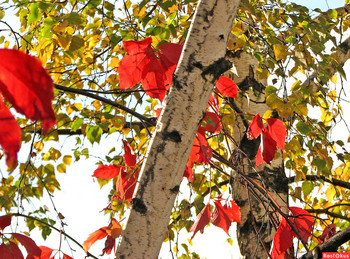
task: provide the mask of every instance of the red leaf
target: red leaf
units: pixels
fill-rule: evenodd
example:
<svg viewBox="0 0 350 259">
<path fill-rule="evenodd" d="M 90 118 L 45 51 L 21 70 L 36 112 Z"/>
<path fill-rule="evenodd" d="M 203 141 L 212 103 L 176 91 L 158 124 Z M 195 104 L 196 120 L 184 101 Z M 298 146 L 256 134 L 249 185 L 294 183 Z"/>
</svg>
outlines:
<svg viewBox="0 0 350 259">
<path fill-rule="evenodd" d="M 32 239 L 24 235 L 16 233 L 12 233 L 12 236 L 16 238 L 25 248 L 27 250 L 28 254 L 35 256 L 40 256 L 41 254 L 41 250 Z"/>
<path fill-rule="evenodd" d="M 196 234 L 199 230 L 202 234 L 204 232 L 204 228 L 210 221 L 210 204 L 208 203 L 197 216 L 197 217 L 194 223 L 191 225 L 190 232 L 194 232 L 193 237 L 192 235 L 191 240 Z"/>
<path fill-rule="evenodd" d="M 141 53 L 146 53 L 150 51 L 152 51 L 151 45 L 152 41 L 152 38 L 150 37 L 147 38 L 141 41 L 123 41 L 123 46 L 127 53 L 131 55 L 133 55 Z"/>
<path fill-rule="evenodd" d="M 114 248 L 115 244 L 115 239 L 113 237 L 109 236 L 108 236 L 105 242 L 105 247 L 103 248 L 103 252 L 101 256 L 103 256 L 105 253 L 109 255 L 110 253 L 111 255 L 111 250 Z"/>
<path fill-rule="evenodd" d="M 253 139 L 258 137 L 261 133 L 264 127 L 262 119 L 258 113 L 253 119 L 248 129 L 247 134 L 248 139 Z"/>
<path fill-rule="evenodd" d="M 51 103 L 54 98 L 53 89 L 53 80 L 42 66 L 39 60 L 18 50 L 2 49 L 0 51 L 1 60 L 0 58 L 0 90 L 5 98 L 9 101 L 17 111 L 23 114 L 30 119 L 34 121 L 42 121 L 42 125 L 45 135 L 51 127 L 55 124 L 56 118 Z"/>
<path fill-rule="evenodd" d="M 166 79 L 165 80 L 166 89 L 169 89 L 172 83 L 172 80 L 173 74 L 176 69 L 182 50 L 182 45 L 170 43 L 166 43 L 161 45 L 157 48 L 162 52 L 159 55 L 160 61 L 163 67 Z"/>
<path fill-rule="evenodd" d="M 14 257 L 10 248 L 4 243 L 3 242 L 0 246 L 0 257 L 3 258 L 10 259 L 14 259 Z"/>
<path fill-rule="evenodd" d="M 0 95 L 0 144 L 4 151 L 6 157 L 6 161 L 7 165 L 11 170 L 15 168 L 17 160 L 17 152 L 19 151 L 21 142 L 21 130 L 17 122 L 8 108 L 3 101 L 2 97 Z M 0 74 L 1 77 L 1 71 Z M 1 85 L 1 80 L 0 83 Z"/>
<path fill-rule="evenodd" d="M 214 93 L 212 93 L 210 97 L 209 102 L 207 108 L 212 108 L 216 114 L 218 114 L 220 110 L 218 96 Z"/>
<path fill-rule="evenodd" d="M 101 179 L 103 179 L 108 180 L 117 177 L 124 168 L 123 166 L 115 165 L 103 165 L 101 164 L 94 172 L 92 176 Z"/>
<path fill-rule="evenodd" d="M 238 91 L 237 86 L 232 79 L 229 78 L 225 76 L 220 76 L 218 80 L 215 85 L 218 91 L 222 96 L 227 97 L 236 98 L 237 100 L 237 95 Z"/>
<path fill-rule="evenodd" d="M 273 259 L 281 258 L 284 254 L 293 244 L 293 237 L 299 237 L 292 229 L 285 218 L 282 218 L 281 222 L 278 228 L 273 241 L 273 247 L 271 253 Z M 301 208 L 295 207 L 289 207 L 291 214 L 289 220 L 293 226 L 298 232 L 301 238 L 305 243 L 307 240 L 311 234 L 313 226 L 313 218 L 310 213 Z"/>
<path fill-rule="evenodd" d="M 24 259 L 23 255 L 18 246 L 14 242 L 10 241 L 9 242 L 12 252 L 13 256 L 14 254 L 14 259 Z"/>
<path fill-rule="evenodd" d="M 104 238 L 108 235 L 106 231 L 107 229 L 107 227 L 103 227 L 92 233 L 89 236 L 89 237 L 84 241 L 83 246 L 84 249 L 86 253 L 95 242 Z"/>
<path fill-rule="evenodd" d="M 63 253 L 63 259 L 75 259 L 71 257 Z"/>
<path fill-rule="evenodd" d="M 228 232 L 232 222 L 236 222 L 241 223 L 241 216 L 240 207 L 232 200 L 224 205 L 223 207 L 221 203 L 222 199 L 220 198 L 215 200 L 214 205 L 215 203 L 215 208 L 212 214 L 212 216 L 211 220 L 213 224 L 221 228 L 229 235 L 229 233 Z"/>
<path fill-rule="evenodd" d="M 221 125 L 219 116 L 216 113 L 207 111 L 206 114 L 206 115 L 202 121 L 200 126 L 198 129 L 198 131 L 204 135 L 204 132 L 208 132 L 215 133 L 219 132 L 221 129 Z"/>
<path fill-rule="evenodd" d="M 108 226 L 106 231 L 108 235 L 115 239 L 120 236 L 122 232 L 122 228 L 119 222 L 114 218 L 113 217 L 109 225 Z"/>
<path fill-rule="evenodd" d="M 159 109 L 154 110 L 154 112 L 155 112 L 158 119 L 159 119 L 160 116 L 162 111 L 162 108 Z"/>
<path fill-rule="evenodd" d="M 54 250 L 48 247 L 44 246 L 39 246 L 39 247 L 41 250 L 41 256 L 39 257 L 36 256 L 32 258 L 39 259 L 50 259 L 51 257 L 51 255 Z"/>
<path fill-rule="evenodd" d="M 322 234 L 318 237 L 317 238 L 319 242 L 319 244 L 321 244 L 326 241 L 336 233 L 336 226 L 335 224 L 331 224 L 327 226 L 326 226 Z"/>
<path fill-rule="evenodd" d="M 136 156 L 132 148 L 128 142 L 124 140 L 122 140 L 123 142 L 125 153 L 123 157 L 124 157 L 125 164 L 129 167 L 132 167 L 136 165 Z"/>
<path fill-rule="evenodd" d="M 277 149 L 277 145 L 276 141 L 272 138 L 269 132 L 265 128 L 262 132 L 262 137 L 260 147 L 262 157 L 265 162 L 269 163 L 273 160 L 275 153 Z"/>
<path fill-rule="evenodd" d="M 212 150 L 208 144 L 208 143 L 204 135 L 199 133 L 197 133 L 197 136 L 196 136 L 199 142 L 200 148 L 200 158 L 198 162 L 208 164 L 210 160 L 212 157 Z"/>
<path fill-rule="evenodd" d="M 186 177 L 192 184 L 193 182 L 193 162 L 192 162 L 189 160 L 188 160 L 185 171 L 183 175 L 183 177 Z"/>
<path fill-rule="evenodd" d="M 143 70 L 149 63 L 149 59 L 148 59 L 146 54 L 144 53 L 138 53 L 140 54 L 132 55 L 128 55 L 124 57 L 121 61 L 119 65 L 118 71 L 120 80 L 120 89 L 127 89 L 131 88 L 141 81 L 142 77 Z"/>
<path fill-rule="evenodd" d="M 138 177 L 139 171 L 135 173 L 131 174 L 126 172 L 122 172 L 119 175 L 117 179 L 116 186 L 116 190 L 118 199 L 125 201 L 126 200 L 130 202 L 133 196 L 133 195 L 136 185 Z"/>
<path fill-rule="evenodd" d="M 313 219 L 312 215 L 308 212 L 301 208 L 295 207 L 290 207 L 291 214 L 295 217 L 291 218 L 290 218 L 295 228 L 299 233 L 304 242 L 306 242 L 310 235 L 311 237 L 314 222 Z M 293 233 L 294 237 L 298 237 L 294 232 Z"/>
<path fill-rule="evenodd" d="M 8 214 L 8 215 L 1 216 L 0 219 L 0 229 L 2 229 L 3 231 L 3 229 L 11 224 L 12 214 Z"/>
<path fill-rule="evenodd" d="M 205 136 L 202 134 L 197 132 L 197 134 L 194 140 L 194 141 L 189 158 L 189 161 L 194 162 L 203 163 L 208 164 L 212 156 L 212 151 L 206 140 Z"/>
<path fill-rule="evenodd" d="M 256 166 L 257 168 L 260 164 L 264 163 L 264 161 L 262 157 L 261 150 L 261 148 L 259 148 L 259 149 L 256 156 L 255 161 Z"/>
<path fill-rule="evenodd" d="M 276 118 L 268 118 L 270 119 L 266 119 L 266 121 L 268 125 L 268 129 L 271 136 L 276 142 L 277 143 L 277 147 L 281 149 L 282 150 L 284 150 L 284 145 L 287 134 L 287 131 L 283 121 L 280 120 Z"/>
</svg>

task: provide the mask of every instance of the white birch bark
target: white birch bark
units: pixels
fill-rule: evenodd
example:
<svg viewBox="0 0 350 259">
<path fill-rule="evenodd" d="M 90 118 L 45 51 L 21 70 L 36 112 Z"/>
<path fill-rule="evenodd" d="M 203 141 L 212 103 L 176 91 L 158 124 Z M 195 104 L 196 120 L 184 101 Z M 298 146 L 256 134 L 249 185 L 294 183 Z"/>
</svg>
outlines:
<svg viewBox="0 0 350 259">
<path fill-rule="evenodd" d="M 116 253 L 117 258 L 131 259 L 152 258 L 157 258 L 164 239 L 174 203 L 198 126 L 203 117 L 211 93 L 215 82 L 221 73 L 230 68 L 229 64 L 224 59 L 228 39 L 231 31 L 239 0 L 200 0 L 185 43 L 184 49 L 174 76 L 173 85 L 166 101 L 165 107 L 157 125 L 142 167 L 132 205 L 132 210 L 125 229 L 122 234 L 122 242 Z"/>
</svg>

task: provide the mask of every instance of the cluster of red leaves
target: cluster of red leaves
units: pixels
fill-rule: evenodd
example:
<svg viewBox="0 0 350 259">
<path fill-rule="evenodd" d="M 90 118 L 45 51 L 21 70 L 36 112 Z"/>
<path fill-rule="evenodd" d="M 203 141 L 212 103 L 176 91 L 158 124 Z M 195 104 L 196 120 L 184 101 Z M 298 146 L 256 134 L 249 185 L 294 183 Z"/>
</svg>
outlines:
<svg viewBox="0 0 350 259">
<path fill-rule="evenodd" d="M 104 238 L 107 237 L 106 241 L 105 242 L 105 246 L 102 252 L 102 257 L 105 253 L 109 255 L 111 252 L 114 247 L 115 249 L 115 240 L 121 235 L 122 229 L 121 225 L 120 224 L 117 220 L 113 218 L 110 223 L 107 227 L 103 227 L 92 233 L 89 236 L 83 244 L 84 250 L 87 252 L 90 248 L 95 242 Z"/>
<path fill-rule="evenodd" d="M 24 246 L 28 253 L 27 259 L 41 258 L 41 250 L 32 239 L 24 235 L 17 233 L 8 233 L 21 244 Z M 15 259 L 23 259 L 24 257 L 17 244 L 9 240 L 7 246 L 4 242 L 0 246 L 0 258 Z M 11 224 L 12 216 L 13 215 L 9 214 L 0 217 L 0 229 L 2 230 Z M 3 235 L 3 233 L 0 234 Z"/>
<path fill-rule="evenodd" d="M 254 139 L 261 136 L 261 140 L 260 147 L 256 156 L 256 166 L 258 166 L 264 162 L 270 163 L 273 160 L 277 147 L 284 151 L 284 145 L 287 134 L 286 128 L 283 122 L 276 118 L 269 118 L 265 120 L 268 126 L 268 130 L 265 126 L 262 119 L 258 113 L 253 119 L 248 129 L 247 134 L 248 139 Z"/>
<path fill-rule="evenodd" d="M 273 242 L 273 246 L 271 252 L 271 257 L 274 259 L 282 259 L 286 258 L 286 252 L 293 244 L 293 237 L 300 238 L 305 244 L 310 236 L 311 236 L 314 223 L 312 215 L 308 212 L 303 209 L 296 207 L 289 207 L 290 215 L 288 219 L 291 224 L 299 234 L 296 234 L 290 225 L 284 217 L 282 219 L 275 235 Z"/>
<path fill-rule="evenodd" d="M 0 105 L 0 143 L 6 156 L 6 163 L 10 169 L 14 169 L 17 161 L 17 153 L 20 149 L 21 137 L 21 130 L 14 117 L 4 102 L 2 96 L 9 101 L 16 111 L 23 114 L 28 118 L 34 121 L 42 121 L 42 128 L 45 135 L 48 131 L 56 122 L 56 117 L 51 105 L 52 100 L 54 99 L 53 88 L 53 80 L 42 66 L 39 60 L 20 51 L 7 49 L 0 49 Z"/>
<path fill-rule="evenodd" d="M 118 70 L 120 81 L 120 89 L 127 89 L 131 88 L 141 81 L 143 89 L 150 97 L 159 99 L 161 102 L 164 99 L 166 92 L 171 86 L 173 72 L 175 71 L 182 49 L 182 45 L 170 43 L 167 43 L 160 46 L 155 50 L 151 47 L 152 39 L 153 38 L 149 37 L 141 41 L 124 41 L 123 44 L 125 50 L 128 54 L 121 60 Z"/>
<path fill-rule="evenodd" d="M 183 176 L 188 178 L 191 183 L 193 180 L 193 166 L 195 162 L 203 164 L 208 164 L 212 156 L 212 150 L 209 145 L 207 141 L 205 136 L 206 132 L 213 133 L 211 134 L 220 132 L 221 128 L 221 120 L 218 114 L 220 109 L 219 108 L 219 103 L 216 95 L 212 95 L 209 101 L 208 107 L 212 108 L 216 112 L 207 111 L 205 116 L 198 128 L 190 154 L 186 167 L 185 172 Z M 237 98 L 238 89 L 236 84 L 229 78 L 225 76 L 220 76 L 215 86 L 217 90 L 222 96 L 227 97 Z"/>
<path fill-rule="evenodd" d="M 118 199 L 122 201 L 131 201 L 136 184 L 138 178 L 139 172 L 139 167 L 136 162 L 136 156 L 131 146 L 127 141 L 123 140 L 123 142 L 125 153 L 123 156 L 124 160 L 126 166 L 118 165 L 101 165 L 94 171 L 93 176 L 97 178 L 102 179 L 108 180 L 117 177 L 116 184 L 116 195 L 112 198 Z"/>
<path fill-rule="evenodd" d="M 239 206 L 232 199 L 231 201 L 223 199 L 221 195 L 214 200 L 215 207 L 211 215 L 210 208 L 210 203 L 207 204 L 197 216 L 196 220 L 195 220 L 190 229 L 190 232 L 194 232 L 193 237 L 192 235 L 191 240 L 196 234 L 199 230 L 202 234 L 204 231 L 204 227 L 211 221 L 215 226 L 222 228 L 229 236 L 228 232 L 232 222 L 236 222 L 241 223 L 241 214 Z M 221 204 L 224 202 L 224 205 Z"/>
<path fill-rule="evenodd" d="M 50 247 L 43 246 L 39 246 L 39 247 L 41 250 L 41 255 L 40 257 L 36 256 L 32 257 L 27 257 L 27 259 L 54 259 L 54 257 L 58 255 L 60 257 L 58 258 L 67 259 L 73 259 L 73 258 L 64 253 L 61 252 L 61 251 L 49 248 Z M 62 257 L 59 255 L 62 254 Z"/>
</svg>

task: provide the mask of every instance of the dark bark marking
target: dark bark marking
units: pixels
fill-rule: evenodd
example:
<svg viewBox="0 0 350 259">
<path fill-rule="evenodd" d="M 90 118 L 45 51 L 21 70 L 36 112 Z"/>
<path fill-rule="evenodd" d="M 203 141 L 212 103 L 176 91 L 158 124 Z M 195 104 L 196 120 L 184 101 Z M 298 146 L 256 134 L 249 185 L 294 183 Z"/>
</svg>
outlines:
<svg viewBox="0 0 350 259">
<path fill-rule="evenodd" d="M 144 215 L 147 211 L 147 207 L 143 201 L 144 200 L 142 200 L 138 198 L 133 198 L 131 202 L 132 208 L 136 211 Z"/>
<path fill-rule="evenodd" d="M 212 75 L 214 77 L 213 80 L 216 81 L 219 77 L 222 74 L 228 70 L 232 67 L 232 63 L 228 60 L 224 58 L 221 58 L 215 61 L 211 64 L 209 66 L 203 67 L 201 76 L 204 78 L 208 75 Z"/>
<path fill-rule="evenodd" d="M 179 190 L 180 186 L 179 188 L 179 185 L 175 185 L 172 189 L 169 189 L 171 192 L 177 194 Z"/>
<path fill-rule="evenodd" d="M 160 152 L 164 151 L 165 147 L 165 143 L 163 143 L 157 146 L 157 152 Z"/>
<path fill-rule="evenodd" d="M 176 130 L 174 130 L 170 132 L 164 132 L 163 135 L 163 140 L 168 140 L 172 141 L 176 143 L 180 143 L 182 141 L 180 133 Z"/>
<path fill-rule="evenodd" d="M 345 53 L 349 51 L 350 47 L 348 43 L 346 42 L 342 42 L 339 46 L 340 49 Z"/>
</svg>

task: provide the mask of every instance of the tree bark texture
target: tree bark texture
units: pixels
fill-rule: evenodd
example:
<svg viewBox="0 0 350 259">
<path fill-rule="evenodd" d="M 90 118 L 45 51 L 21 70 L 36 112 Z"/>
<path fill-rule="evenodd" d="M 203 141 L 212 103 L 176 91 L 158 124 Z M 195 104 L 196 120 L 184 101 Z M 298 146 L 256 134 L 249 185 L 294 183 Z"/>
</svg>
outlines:
<svg viewBox="0 0 350 259">
<path fill-rule="evenodd" d="M 117 258 L 131 259 L 152 258 L 157 258 L 165 236 L 170 217 L 197 129 L 204 115 L 215 82 L 221 74 L 231 68 L 231 64 L 224 59 L 228 40 L 240 0 L 201 0 L 198 4 L 184 47 L 183 52 L 173 79 L 173 84 L 153 136 L 142 167 L 132 202 L 132 209 L 125 229 L 122 234 L 122 242 L 116 253 Z"/>
<path fill-rule="evenodd" d="M 277 220 L 271 218 L 275 209 L 271 206 L 271 202 L 268 198 L 272 197 L 280 205 L 287 206 L 288 198 L 288 180 L 283 169 L 283 161 L 281 155 L 279 158 L 272 161 L 271 165 L 264 163 L 255 169 L 255 157 L 260 144 L 260 139 L 248 140 L 246 134 L 250 121 L 247 121 L 244 115 L 251 115 L 260 114 L 261 117 L 269 108 L 265 103 L 265 92 L 266 80 L 257 80 L 254 75 L 258 65 L 258 61 L 252 56 L 243 52 L 237 54 L 232 61 L 235 67 L 236 75 L 231 74 L 240 91 L 239 100 L 229 100 L 236 111 L 236 129 L 233 137 L 236 142 L 231 147 L 233 151 L 232 155 L 232 159 L 240 172 L 257 182 L 266 189 L 266 193 L 260 193 L 256 190 L 249 190 L 244 179 L 237 173 L 233 186 L 233 198 L 241 208 L 241 218 L 242 224 L 237 224 L 237 236 L 241 254 L 246 258 L 268 258 L 268 253 L 270 250 L 275 233 L 275 229 L 272 222 Z"/>
</svg>

